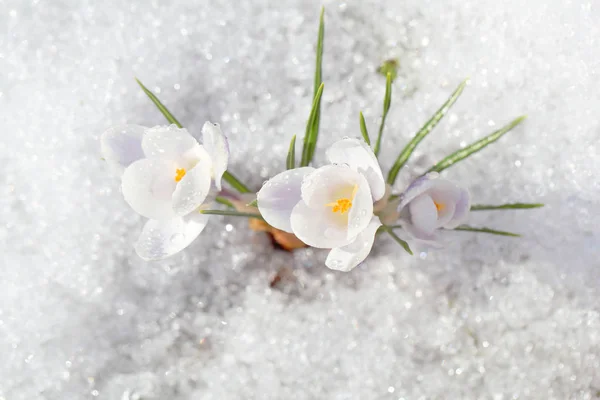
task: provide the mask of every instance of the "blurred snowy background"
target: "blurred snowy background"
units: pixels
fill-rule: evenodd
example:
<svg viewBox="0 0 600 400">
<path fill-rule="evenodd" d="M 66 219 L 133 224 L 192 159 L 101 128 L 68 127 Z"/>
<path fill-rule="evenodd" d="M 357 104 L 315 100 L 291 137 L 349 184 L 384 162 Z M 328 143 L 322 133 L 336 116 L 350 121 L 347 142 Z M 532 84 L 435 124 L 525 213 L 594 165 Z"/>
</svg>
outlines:
<svg viewBox="0 0 600 400">
<path fill-rule="evenodd" d="M 443 174 L 470 187 L 476 203 L 523 201 L 547 203 L 542 210 L 474 213 L 470 224 L 520 232 L 526 237 L 515 239 L 460 232 L 450 248 L 410 256 L 384 236 L 365 264 L 348 274 L 331 272 L 323 264 L 325 252 L 305 250 L 290 254 L 274 249 L 266 236 L 248 231 L 245 220 L 214 218 L 200 238 L 183 253 L 163 262 L 143 263 L 132 248 L 144 222 L 127 207 L 99 155 L 99 136 L 109 125 L 127 122 L 151 126 L 165 122 L 133 80 L 138 76 L 192 132 L 199 130 L 206 119 L 221 123 L 234 151 L 232 171 L 256 187 L 284 166 L 284 154 L 292 134 L 302 134 L 310 105 L 319 2 L 311 0 L 170 1 L 2 0 L 0 18 L 0 163 L 2 169 L 0 191 L 0 400 L 77 399 L 145 400 L 172 399 L 558 399 L 600 399 L 600 178 L 600 8 L 592 1 L 452 0 L 326 1 L 325 88 L 320 148 L 343 136 L 359 136 L 358 112 L 363 109 L 371 132 L 377 129 L 385 80 L 374 71 L 383 60 L 397 58 L 401 65 L 384 139 L 383 164 L 387 169 L 402 146 L 467 75 L 472 81 L 452 111 L 418 149 L 396 189 L 442 157 L 525 113 L 529 120 L 496 144 Z M 273 288 L 268 284 L 281 267 L 294 273 Z"/>
</svg>

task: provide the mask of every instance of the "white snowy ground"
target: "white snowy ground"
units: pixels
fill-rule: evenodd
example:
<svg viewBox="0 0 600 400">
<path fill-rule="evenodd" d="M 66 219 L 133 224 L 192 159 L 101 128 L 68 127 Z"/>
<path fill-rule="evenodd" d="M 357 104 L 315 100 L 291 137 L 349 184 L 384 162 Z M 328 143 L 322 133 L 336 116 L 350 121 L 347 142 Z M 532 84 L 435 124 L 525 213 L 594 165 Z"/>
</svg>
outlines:
<svg viewBox="0 0 600 400">
<path fill-rule="evenodd" d="M 0 0 L 0 115 L 1 121 L 0 174 L 0 400 L 74 399 L 159 400 L 174 399 L 600 399 L 600 178 L 600 8 L 592 2 L 493 0 L 326 1 L 325 84 L 321 148 L 344 135 L 358 136 L 358 112 L 363 109 L 371 132 L 377 130 L 385 80 L 373 71 L 385 58 L 398 57 L 401 64 L 385 138 L 382 162 L 387 169 L 400 148 L 467 75 L 472 81 L 456 106 L 419 148 L 397 188 L 447 154 L 524 113 L 529 120 L 495 145 L 444 174 L 471 187 L 475 202 L 540 201 L 548 205 L 542 210 L 475 213 L 470 224 L 522 232 L 522 240 L 458 232 L 451 247 L 410 257 L 384 236 L 367 262 L 348 275 L 326 270 L 322 251 L 300 251 L 292 255 L 273 249 L 267 237 L 247 231 L 245 220 L 215 218 L 191 248 L 165 262 L 147 263 L 137 258 L 132 246 L 144 222 L 127 207 L 99 155 L 99 134 L 114 123 L 163 124 L 163 118 L 134 83 L 135 75 L 155 91 L 188 128 L 197 132 L 206 119 L 221 123 L 233 148 L 233 171 L 258 189 L 264 179 L 280 170 L 290 137 L 303 132 L 310 101 L 319 2 L 302 0 L 176 1 Z M 296 278 L 270 290 L 269 280 L 282 267 L 294 268 Z"/>
</svg>

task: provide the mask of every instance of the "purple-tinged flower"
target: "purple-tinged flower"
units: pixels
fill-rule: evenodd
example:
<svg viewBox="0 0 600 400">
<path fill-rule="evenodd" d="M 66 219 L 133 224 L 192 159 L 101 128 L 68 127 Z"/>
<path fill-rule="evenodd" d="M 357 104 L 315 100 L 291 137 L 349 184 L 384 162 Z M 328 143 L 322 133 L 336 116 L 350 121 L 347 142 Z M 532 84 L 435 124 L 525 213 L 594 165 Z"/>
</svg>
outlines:
<svg viewBox="0 0 600 400">
<path fill-rule="evenodd" d="M 415 180 L 403 193 L 398 208 L 400 215 L 399 223 L 410 237 L 419 241 L 438 246 L 440 239 L 439 234 L 439 228 L 453 229 L 467 221 L 470 209 L 470 195 L 467 189 L 458 186 L 453 182 L 438 178 L 439 173 L 430 173 Z"/>
</svg>

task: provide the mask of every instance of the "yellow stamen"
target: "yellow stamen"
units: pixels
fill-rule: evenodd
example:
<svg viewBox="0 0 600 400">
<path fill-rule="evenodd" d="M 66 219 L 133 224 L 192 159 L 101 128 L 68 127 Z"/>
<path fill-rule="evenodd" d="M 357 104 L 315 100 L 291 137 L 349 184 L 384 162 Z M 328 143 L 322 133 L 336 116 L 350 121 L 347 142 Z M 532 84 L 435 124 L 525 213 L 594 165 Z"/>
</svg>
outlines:
<svg viewBox="0 0 600 400">
<path fill-rule="evenodd" d="M 445 206 L 446 205 L 442 203 L 438 203 L 434 201 L 435 206 L 438 212 L 442 211 L 443 209 L 444 211 Z"/>
<path fill-rule="evenodd" d="M 336 202 L 331 203 L 325 205 L 328 207 L 332 207 L 332 212 L 339 212 L 343 214 L 349 211 L 353 205 L 353 201 L 358 189 L 358 185 L 355 185 L 350 199 L 346 198 L 339 198 Z"/>
<path fill-rule="evenodd" d="M 181 169 L 176 169 L 175 181 L 178 182 L 185 176 L 186 172 L 187 171 L 183 168 L 179 168 Z"/>
</svg>

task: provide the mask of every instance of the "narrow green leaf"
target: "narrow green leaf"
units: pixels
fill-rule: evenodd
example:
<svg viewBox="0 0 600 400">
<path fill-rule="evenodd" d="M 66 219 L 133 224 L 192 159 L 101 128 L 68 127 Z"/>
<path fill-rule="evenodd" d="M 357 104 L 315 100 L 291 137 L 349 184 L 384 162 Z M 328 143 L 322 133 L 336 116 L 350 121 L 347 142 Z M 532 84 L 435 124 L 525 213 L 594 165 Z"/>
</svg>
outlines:
<svg viewBox="0 0 600 400">
<path fill-rule="evenodd" d="M 320 109 L 321 99 L 324 87 L 324 83 L 321 83 L 314 98 L 312 107 L 307 124 L 304 140 L 304 143 L 302 155 L 301 166 L 308 166 L 314 153 L 318 136 L 318 126 L 315 131 L 317 115 Z"/>
<path fill-rule="evenodd" d="M 241 181 L 228 171 L 226 171 L 223 175 L 223 179 L 227 182 L 235 189 L 239 192 L 242 193 L 250 193 L 251 191 L 248 187 L 241 182 Z"/>
<path fill-rule="evenodd" d="M 180 129 L 182 126 L 179 122 L 162 103 L 155 95 L 151 92 L 136 78 L 137 83 L 139 84 L 142 89 L 151 100 L 170 123 L 177 125 Z M 246 186 L 230 172 L 226 171 L 223 175 L 223 179 L 227 182 L 233 187 L 241 193 L 249 193 L 250 189 Z"/>
<path fill-rule="evenodd" d="M 392 95 L 392 75 L 389 71 L 386 76 L 386 86 L 384 98 L 383 109 L 383 113 L 381 122 L 374 150 L 376 156 L 379 154 L 381 145 L 382 136 L 386 118 L 391 105 Z"/>
<path fill-rule="evenodd" d="M 381 225 L 381 229 L 385 230 L 395 241 L 403 247 L 405 251 L 406 251 L 411 255 L 413 255 L 413 253 L 409 246 L 407 242 L 403 240 L 399 237 L 393 232 L 394 227 L 385 225 Z"/>
<path fill-rule="evenodd" d="M 226 206 L 230 208 L 235 209 L 235 206 L 226 198 L 219 196 L 218 195 L 215 199 L 216 202 Z"/>
<path fill-rule="evenodd" d="M 169 122 L 176 125 L 180 128 L 182 128 L 182 125 L 180 123 L 170 112 L 154 94 L 148 89 L 144 86 L 140 80 L 136 78 L 136 80 L 139 85 L 145 93 L 151 100 L 156 106 L 159 110 L 166 118 Z"/>
<path fill-rule="evenodd" d="M 434 128 L 440 121 L 448 111 L 452 105 L 456 102 L 462 93 L 467 83 L 468 79 L 465 79 L 457 88 L 447 100 L 414 136 L 401 152 L 388 174 L 387 182 L 391 185 L 393 185 L 401 168 L 405 165 L 411 155 L 417 146 Z"/>
<path fill-rule="evenodd" d="M 226 210 L 203 210 L 199 213 L 211 215 L 234 216 L 250 218 L 254 218 L 263 220 L 263 218 L 260 214 L 256 213 L 251 213 L 241 212 Z"/>
<path fill-rule="evenodd" d="M 501 231 L 488 228 L 479 228 L 473 227 L 466 225 L 462 225 L 455 228 L 451 230 L 462 231 L 485 233 L 498 235 L 505 236 L 516 237 L 520 237 L 521 235 L 505 231 Z"/>
<path fill-rule="evenodd" d="M 291 140 L 287 156 L 286 162 L 286 166 L 288 170 L 290 169 L 294 169 L 295 167 L 295 149 L 296 135 L 294 135 Z"/>
<path fill-rule="evenodd" d="M 463 149 L 457 151 L 448 156 L 428 170 L 427 172 L 440 172 L 460 161 L 479 151 L 500 138 L 522 122 L 527 116 L 521 116 L 511 122 L 507 125 Z"/>
<path fill-rule="evenodd" d="M 256 207 L 258 207 L 258 203 L 256 198 L 255 200 L 254 200 L 251 202 L 247 204 L 247 206 Z"/>
<path fill-rule="evenodd" d="M 360 112 L 360 127 L 361 133 L 365 142 L 370 146 L 371 144 L 366 125 L 364 117 L 362 112 Z"/>
<path fill-rule="evenodd" d="M 509 204 L 495 205 L 472 205 L 470 209 L 472 211 L 498 210 L 513 209 L 528 209 L 539 208 L 544 206 L 544 204 L 538 203 L 507 203 Z"/>
<path fill-rule="evenodd" d="M 316 52 L 316 64 L 313 95 L 315 96 L 322 82 L 322 66 L 324 35 L 324 6 L 321 9 L 319 20 L 318 36 Z"/>
</svg>

